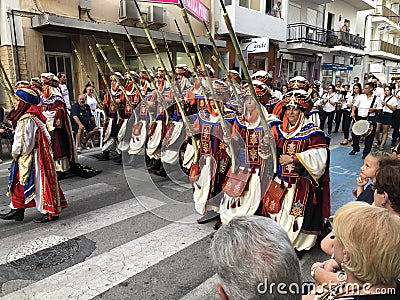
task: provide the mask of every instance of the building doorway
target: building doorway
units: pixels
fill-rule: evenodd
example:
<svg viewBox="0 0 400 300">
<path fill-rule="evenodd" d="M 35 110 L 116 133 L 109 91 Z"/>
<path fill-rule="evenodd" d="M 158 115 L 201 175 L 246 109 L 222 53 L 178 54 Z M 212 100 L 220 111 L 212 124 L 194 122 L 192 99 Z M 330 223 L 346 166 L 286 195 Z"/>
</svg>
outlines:
<svg viewBox="0 0 400 300">
<path fill-rule="evenodd" d="M 47 72 L 50 72 L 56 75 L 57 75 L 58 72 L 63 72 L 66 74 L 67 78 L 67 87 L 69 91 L 70 99 L 73 103 L 75 98 L 74 97 L 72 86 L 73 86 L 72 74 L 71 55 L 59 54 L 53 54 L 55 53 L 47 54 L 45 52 L 46 68 Z"/>
</svg>

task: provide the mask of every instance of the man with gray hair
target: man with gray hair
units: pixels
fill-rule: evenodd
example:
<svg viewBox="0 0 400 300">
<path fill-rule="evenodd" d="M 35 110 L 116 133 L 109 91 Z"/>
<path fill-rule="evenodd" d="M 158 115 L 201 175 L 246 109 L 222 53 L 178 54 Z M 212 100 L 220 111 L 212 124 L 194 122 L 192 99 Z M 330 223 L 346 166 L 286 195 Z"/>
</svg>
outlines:
<svg viewBox="0 0 400 300">
<path fill-rule="evenodd" d="M 220 280 L 218 291 L 221 299 L 231 300 L 246 299 L 301 299 L 301 276 L 300 265 L 287 234 L 276 222 L 271 219 L 259 216 L 248 215 L 235 217 L 227 224 L 222 226 L 214 236 L 211 246 L 210 254 Z"/>
</svg>

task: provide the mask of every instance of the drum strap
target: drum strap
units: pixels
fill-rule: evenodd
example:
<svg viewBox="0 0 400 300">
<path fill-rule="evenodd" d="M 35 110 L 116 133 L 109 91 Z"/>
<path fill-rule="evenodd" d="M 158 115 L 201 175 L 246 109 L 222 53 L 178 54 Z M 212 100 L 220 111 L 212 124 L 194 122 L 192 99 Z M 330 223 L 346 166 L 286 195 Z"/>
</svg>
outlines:
<svg viewBox="0 0 400 300">
<path fill-rule="evenodd" d="M 376 94 L 373 98 L 372 102 L 370 106 L 370 108 L 374 108 L 373 107 L 375 103 L 377 95 L 376 97 Z M 368 118 L 369 118 L 370 112 L 368 112 L 367 117 Z"/>
</svg>

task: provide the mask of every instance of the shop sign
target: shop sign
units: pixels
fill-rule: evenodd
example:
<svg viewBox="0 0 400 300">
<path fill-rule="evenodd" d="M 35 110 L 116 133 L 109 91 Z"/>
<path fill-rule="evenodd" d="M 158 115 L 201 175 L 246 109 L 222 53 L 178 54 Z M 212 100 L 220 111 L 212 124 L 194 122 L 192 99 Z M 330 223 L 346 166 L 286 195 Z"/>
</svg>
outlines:
<svg viewBox="0 0 400 300">
<path fill-rule="evenodd" d="M 242 50 L 246 50 L 249 53 L 261 53 L 268 52 L 269 50 L 269 39 L 268 37 L 265 37 L 261 38 L 244 39 L 240 41 L 240 45 Z"/>
<path fill-rule="evenodd" d="M 328 64 L 323 64 L 323 69 L 327 70 L 338 71 L 349 71 L 353 70 L 353 66 L 342 65 Z"/>
<path fill-rule="evenodd" d="M 383 73 L 383 65 L 381 64 L 371 63 L 369 66 L 369 71 L 373 73 Z"/>
<path fill-rule="evenodd" d="M 390 67 L 390 72 L 389 70 L 390 74 L 400 74 L 400 67 Z"/>
<path fill-rule="evenodd" d="M 182 2 L 185 8 L 193 15 L 202 21 L 209 23 L 210 21 L 210 15 L 209 8 L 202 3 L 201 0 L 182 0 Z M 166 4 L 180 4 L 179 0 L 144 0 L 147 2 L 156 2 Z"/>
</svg>

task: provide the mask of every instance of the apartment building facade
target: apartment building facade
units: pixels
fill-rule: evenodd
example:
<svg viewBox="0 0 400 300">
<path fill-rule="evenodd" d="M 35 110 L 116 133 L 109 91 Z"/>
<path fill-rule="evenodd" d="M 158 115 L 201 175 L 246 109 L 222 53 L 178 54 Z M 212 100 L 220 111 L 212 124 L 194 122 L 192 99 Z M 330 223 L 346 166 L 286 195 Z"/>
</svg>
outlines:
<svg viewBox="0 0 400 300">
<path fill-rule="evenodd" d="M 372 78 L 376 78 L 385 83 L 390 83 L 393 79 L 400 79 L 400 5 L 398 0 L 376 0 L 376 7 L 372 10 L 359 12 L 359 22 L 364 21 L 365 27 L 364 32 L 366 39 L 366 53 L 364 63 L 362 67 L 362 71 L 365 80 Z"/>
<path fill-rule="evenodd" d="M 95 63 L 88 46 L 91 45 L 96 51 L 96 55 L 106 76 L 110 73 L 96 48 L 95 44 L 99 43 L 102 47 L 113 68 L 117 71 L 124 71 L 121 62 L 110 42 L 110 37 L 113 37 L 130 68 L 135 70 L 142 69 L 127 38 L 125 28 L 131 36 L 148 68 L 155 68 L 159 65 L 139 21 L 139 14 L 133 0 L 104 0 L 100 1 L 80 0 L 71 0 L 67 1 L 53 0 L 28 1 L 24 0 L 0 0 L 0 7 L 1 40 L 0 49 L 0 55 L 1 61 L 12 83 L 38 76 L 43 72 L 66 72 L 71 96 L 76 96 L 81 93 L 87 79 L 74 52 L 75 47 L 85 63 L 90 78 L 101 90 L 105 87 L 100 77 Z M 155 40 L 165 64 L 170 68 L 162 32 L 164 33 L 174 64 L 185 63 L 189 64 L 189 60 L 179 37 L 174 20 L 177 20 L 185 39 L 189 46 L 193 57 L 195 53 L 177 1 L 173 0 L 160 2 L 151 0 L 144 2 L 139 2 L 140 8 L 148 22 L 152 36 Z M 190 11 L 190 20 L 198 42 L 202 46 L 211 48 L 211 44 L 206 37 L 206 32 L 203 21 L 212 26 L 211 6 L 215 4 L 209 0 L 184 0 L 185 5 Z M 225 47 L 227 42 L 216 39 L 217 47 Z M 205 56 L 208 61 L 211 53 L 204 51 Z M 4 99 L 0 104 L 6 104 Z"/>
</svg>

